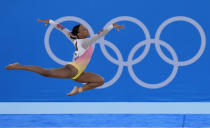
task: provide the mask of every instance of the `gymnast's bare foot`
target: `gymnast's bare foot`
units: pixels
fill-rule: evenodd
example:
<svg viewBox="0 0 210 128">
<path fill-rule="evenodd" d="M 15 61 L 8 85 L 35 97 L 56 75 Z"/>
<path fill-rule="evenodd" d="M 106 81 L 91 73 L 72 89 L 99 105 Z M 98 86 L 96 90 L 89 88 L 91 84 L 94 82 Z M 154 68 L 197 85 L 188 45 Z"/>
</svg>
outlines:
<svg viewBox="0 0 210 128">
<path fill-rule="evenodd" d="M 9 70 L 20 69 L 20 65 L 21 66 L 17 61 L 16 63 L 12 64 L 6 66 L 5 68 Z"/>
<path fill-rule="evenodd" d="M 79 93 L 79 87 L 78 86 L 74 86 L 73 90 L 69 93 L 66 95 L 71 96 Z"/>
</svg>

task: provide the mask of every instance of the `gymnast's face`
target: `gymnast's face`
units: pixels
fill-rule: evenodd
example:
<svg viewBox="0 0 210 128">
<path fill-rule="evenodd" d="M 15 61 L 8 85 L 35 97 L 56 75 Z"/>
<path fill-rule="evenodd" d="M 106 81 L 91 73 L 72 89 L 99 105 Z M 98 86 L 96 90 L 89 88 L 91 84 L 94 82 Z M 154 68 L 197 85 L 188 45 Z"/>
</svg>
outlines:
<svg viewBox="0 0 210 128">
<path fill-rule="evenodd" d="M 79 31 L 77 35 L 80 39 L 82 39 L 86 38 L 90 35 L 88 30 L 85 26 L 81 25 L 79 27 Z"/>
</svg>

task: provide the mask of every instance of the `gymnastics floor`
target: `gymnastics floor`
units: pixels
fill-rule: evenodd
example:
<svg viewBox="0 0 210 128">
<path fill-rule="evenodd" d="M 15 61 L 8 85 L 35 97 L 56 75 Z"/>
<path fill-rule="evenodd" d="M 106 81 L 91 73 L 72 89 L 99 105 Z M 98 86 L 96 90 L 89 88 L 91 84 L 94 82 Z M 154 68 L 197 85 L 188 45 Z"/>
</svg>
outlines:
<svg viewBox="0 0 210 128">
<path fill-rule="evenodd" d="M 114 128 L 126 128 L 130 127 L 135 128 L 210 128 L 210 114 L 1 114 L 0 117 L 0 128 L 87 128 L 85 127 L 92 128 L 107 128 L 105 127 Z"/>
</svg>

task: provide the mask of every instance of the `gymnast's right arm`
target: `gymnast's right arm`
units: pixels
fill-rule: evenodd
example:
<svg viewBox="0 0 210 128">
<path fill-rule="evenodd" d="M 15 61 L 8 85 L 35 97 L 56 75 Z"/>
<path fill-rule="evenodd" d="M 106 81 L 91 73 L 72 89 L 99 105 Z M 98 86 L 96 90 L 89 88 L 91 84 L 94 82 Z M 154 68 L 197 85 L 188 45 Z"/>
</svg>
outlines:
<svg viewBox="0 0 210 128">
<path fill-rule="evenodd" d="M 69 30 L 61 25 L 57 23 L 50 19 L 42 20 L 38 19 L 38 22 L 44 22 L 45 23 L 45 27 L 46 26 L 49 24 L 53 25 L 55 28 L 63 33 L 64 33 L 64 34 L 67 38 L 73 42 L 74 39 L 71 37 L 71 33 L 70 30 Z"/>
</svg>

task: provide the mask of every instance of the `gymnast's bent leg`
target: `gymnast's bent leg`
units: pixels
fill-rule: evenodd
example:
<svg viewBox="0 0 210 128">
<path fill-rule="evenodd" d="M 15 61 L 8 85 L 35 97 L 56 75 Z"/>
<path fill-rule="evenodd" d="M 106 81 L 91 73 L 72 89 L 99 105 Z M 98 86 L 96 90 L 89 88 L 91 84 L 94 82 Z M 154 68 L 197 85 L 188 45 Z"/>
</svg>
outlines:
<svg viewBox="0 0 210 128">
<path fill-rule="evenodd" d="M 96 88 L 97 87 L 102 86 L 104 83 L 104 78 L 97 74 L 89 72 L 83 72 L 79 77 L 74 80 L 74 81 L 82 83 L 87 83 L 81 87 L 74 86 L 73 90 L 69 93 L 66 95 L 71 96 L 84 91 Z"/>
</svg>

